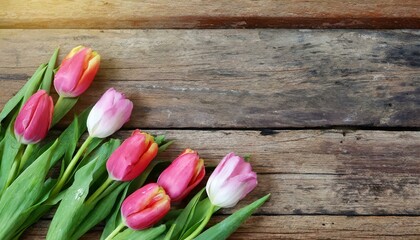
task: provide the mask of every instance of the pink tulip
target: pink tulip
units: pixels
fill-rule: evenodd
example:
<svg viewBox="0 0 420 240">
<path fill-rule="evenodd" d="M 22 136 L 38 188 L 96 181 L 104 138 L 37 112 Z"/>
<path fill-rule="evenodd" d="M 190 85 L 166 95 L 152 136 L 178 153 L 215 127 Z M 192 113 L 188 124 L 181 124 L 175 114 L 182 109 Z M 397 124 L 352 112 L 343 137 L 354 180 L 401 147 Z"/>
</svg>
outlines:
<svg viewBox="0 0 420 240">
<path fill-rule="evenodd" d="M 67 97 L 76 97 L 82 94 L 88 89 L 92 82 L 99 68 L 100 60 L 100 55 L 96 52 L 89 48 L 83 46 L 79 46 L 72 49 L 70 53 L 65 57 L 61 64 L 59 69 L 56 74 L 54 80 L 54 85 L 56 90 L 60 96 Z"/>
<path fill-rule="evenodd" d="M 170 209 L 170 200 L 169 196 L 165 193 L 164 189 L 155 183 L 150 183 L 137 190 L 124 200 L 121 209 L 122 216 L 125 223 L 128 227 L 137 230 L 146 229 L 156 223 L 160 220 L 167 214 Z"/>
<path fill-rule="evenodd" d="M 127 122 L 130 118 L 133 107 L 133 103 L 125 97 L 125 95 L 117 91 L 113 88 L 110 88 L 104 93 L 98 102 L 94 106 L 89 114 L 87 121 L 87 126 L 89 134 L 93 137 L 104 138 L 109 136 L 121 128 L 123 124 Z"/>
<path fill-rule="evenodd" d="M 205 172 L 204 161 L 200 159 L 198 153 L 190 149 L 186 149 L 183 153 L 174 160 L 169 167 L 164 170 L 159 177 L 157 183 L 163 187 L 171 198 L 172 202 L 176 202 L 180 201 L 189 194 L 190 191 L 204 178 Z"/>
<path fill-rule="evenodd" d="M 207 183 L 206 188 L 207 193 L 210 200 L 213 205 L 225 208 L 233 207 L 250 192 L 257 186 L 257 175 L 252 170 L 250 163 L 244 161 L 244 159 L 230 152 L 218 165 L 210 177 Z"/>
<path fill-rule="evenodd" d="M 45 138 L 50 127 L 52 119 L 53 113 L 53 101 L 52 99 L 45 90 L 40 90 L 33 95 L 32 95 L 24 105 L 20 111 L 16 119 L 14 126 L 14 130 L 16 137 L 18 141 L 24 144 L 33 144 L 38 142 Z"/>
<path fill-rule="evenodd" d="M 134 179 L 142 173 L 149 164 L 153 158 L 157 155 L 158 150 L 158 146 L 151 135 L 144 133 L 137 129 L 133 132 L 131 136 L 124 141 L 112 154 L 108 160 L 106 164 L 107 169 L 109 174 L 112 179 L 120 181 L 130 181 Z"/>
</svg>

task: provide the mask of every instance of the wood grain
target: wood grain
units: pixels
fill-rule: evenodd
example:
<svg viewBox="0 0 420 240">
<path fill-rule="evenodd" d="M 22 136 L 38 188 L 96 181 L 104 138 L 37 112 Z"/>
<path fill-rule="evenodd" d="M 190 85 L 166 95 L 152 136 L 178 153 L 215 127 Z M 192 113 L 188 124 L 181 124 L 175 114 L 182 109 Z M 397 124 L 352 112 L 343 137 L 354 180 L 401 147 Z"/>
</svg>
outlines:
<svg viewBox="0 0 420 240">
<path fill-rule="evenodd" d="M 418 159 L 420 155 L 420 132 L 356 131 L 352 132 L 308 130 L 300 131 L 280 131 L 269 134 L 256 131 L 211 131 L 155 130 L 150 132 L 154 134 L 166 134 L 168 138 L 176 139 L 176 143 L 163 155 L 158 158 L 165 159 L 173 159 L 187 147 L 197 150 L 205 161 L 207 166 L 215 166 L 227 152 L 234 151 L 239 155 L 251 154 L 251 164 L 259 174 L 259 185 L 253 194 L 240 203 L 236 209 L 270 192 L 273 197 L 257 212 L 261 214 L 322 214 L 345 215 L 420 215 L 420 165 Z M 119 135 L 122 139 L 131 133 L 122 131 Z M 226 210 L 225 213 L 229 213 L 233 210 Z"/>
<path fill-rule="evenodd" d="M 366 131 L 347 132 L 330 130 L 277 131 L 270 134 L 253 131 L 224 131 L 150 130 L 151 134 L 165 134 L 170 139 L 176 139 L 176 143 L 158 158 L 171 161 L 187 147 L 197 150 L 205 161 L 206 166 L 215 166 L 227 152 L 235 151 L 239 155 L 252 154 L 250 162 L 258 174 L 259 186 L 233 209 L 226 209 L 221 212 L 227 214 L 269 193 L 273 196 L 258 210 L 256 214 L 273 215 L 345 215 L 349 216 L 364 215 L 401 215 L 420 216 L 420 166 L 418 158 L 420 154 L 420 132 Z M 122 139 L 130 135 L 130 131 L 121 131 L 117 136 Z"/>
<path fill-rule="evenodd" d="M 156 1 L 85 1 L 81 0 L 73 1 L 58 1 L 46 0 L 41 1 L 8 0 L 0 2 L 0 28 L 7 28 L 146 28 L 259 28 L 266 27 L 273 28 L 277 27 L 286 28 L 418 28 L 420 24 L 420 3 L 416 0 L 397 1 L 389 0 L 374 0 L 364 1 L 360 0 L 340 1 L 319 0 L 315 1 L 297 0 L 262 0 L 254 1 L 250 0 L 232 1 L 223 0 L 209 1 L 196 0 L 192 1 L 183 0 L 177 1 L 160 0 Z"/>
<path fill-rule="evenodd" d="M 333 216 L 252 216 L 228 239 L 253 239 L 257 240 L 264 239 L 360 239 L 420 239 L 420 234 L 418 230 L 420 228 L 420 217 L 401 217 L 397 216 L 387 217 L 379 216 L 355 217 Z M 46 234 L 49 222 L 45 220 L 36 224 L 23 238 L 23 240 L 43 240 Z M 102 227 L 98 227 L 85 235 L 82 239 L 98 239 L 102 231 Z M 223 219 L 221 216 L 215 216 L 210 225 Z"/>
<path fill-rule="evenodd" d="M 2 53 L 0 60 L 0 107 L 18 90 L 41 62 L 47 61 L 55 46 L 62 46 L 61 57 L 74 46 L 84 44 L 98 50 L 103 58 L 99 74 L 92 87 L 82 98 L 78 110 L 94 103 L 107 88 L 114 87 L 125 92 L 134 102 L 135 107 L 131 122 L 125 127 L 165 128 L 287 128 L 344 126 L 367 127 L 420 127 L 420 44 L 420 30 L 377 31 L 357 30 L 257 30 L 0 30 L 0 49 Z"/>
</svg>

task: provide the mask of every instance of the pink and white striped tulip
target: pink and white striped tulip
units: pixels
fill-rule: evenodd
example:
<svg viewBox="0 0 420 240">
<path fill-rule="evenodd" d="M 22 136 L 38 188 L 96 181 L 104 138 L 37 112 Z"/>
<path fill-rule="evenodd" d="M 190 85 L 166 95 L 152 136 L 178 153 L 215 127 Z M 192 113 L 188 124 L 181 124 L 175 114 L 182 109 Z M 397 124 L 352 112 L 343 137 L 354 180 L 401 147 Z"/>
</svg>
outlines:
<svg viewBox="0 0 420 240">
<path fill-rule="evenodd" d="M 204 178 L 205 172 L 204 162 L 203 159 L 200 159 L 198 153 L 190 149 L 186 149 L 183 153 L 174 160 L 169 167 L 164 170 L 159 177 L 157 183 L 163 187 L 171 198 L 172 202 L 176 202 L 180 201 L 188 195 L 194 187 L 196 187 L 200 181 Z"/>
<path fill-rule="evenodd" d="M 87 121 L 87 126 L 89 134 L 91 137 L 105 138 L 111 135 L 122 127 L 129 119 L 133 108 L 133 104 L 130 100 L 125 97 L 125 95 L 117 91 L 113 88 L 110 88 L 104 93 L 98 102 L 94 106 L 89 114 Z"/>
<path fill-rule="evenodd" d="M 100 55 L 96 52 L 89 48 L 83 46 L 79 46 L 72 49 L 70 53 L 64 58 L 61 64 L 59 69 L 56 74 L 54 80 L 54 86 L 59 95 L 65 97 L 76 97 L 82 94 L 88 89 L 92 82 L 99 68 L 100 62 Z"/>
<path fill-rule="evenodd" d="M 106 165 L 110 178 L 120 181 L 130 181 L 134 179 L 140 175 L 154 158 L 158 152 L 158 145 L 154 142 L 154 138 L 152 136 L 137 129 L 136 129 L 129 138 L 128 138 L 115 150 L 107 161 Z"/>
<path fill-rule="evenodd" d="M 144 186 L 133 193 L 125 199 L 121 207 L 121 212 L 123 219 L 124 223 L 130 228 L 137 230 L 141 230 L 150 227 L 156 223 L 160 220 L 169 212 L 170 208 L 170 197 L 166 194 L 164 189 L 155 183 L 151 183 Z"/>
<path fill-rule="evenodd" d="M 257 175 L 252 170 L 250 163 L 244 161 L 244 159 L 232 153 L 228 153 L 218 165 L 207 182 L 206 189 L 208 196 L 212 204 L 219 207 L 226 208 L 233 207 L 250 192 L 257 186 Z"/>
<path fill-rule="evenodd" d="M 48 94 L 45 90 L 40 90 L 29 98 L 20 111 L 18 115 L 14 124 L 14 129 L 15 135 L 19 142 L 23 144 L 33 144 L 38 142 L 45 138 L 47 134 L 51 124 L 53 113 L 53 109 L 54 107 L 52 98 Z"/>
</svg>

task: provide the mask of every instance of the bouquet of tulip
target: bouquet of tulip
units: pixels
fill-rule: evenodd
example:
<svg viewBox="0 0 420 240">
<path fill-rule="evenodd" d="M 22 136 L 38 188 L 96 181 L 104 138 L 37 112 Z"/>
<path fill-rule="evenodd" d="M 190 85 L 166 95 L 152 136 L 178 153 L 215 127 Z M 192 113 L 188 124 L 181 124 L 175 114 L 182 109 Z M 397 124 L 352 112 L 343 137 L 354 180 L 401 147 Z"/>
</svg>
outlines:
<svg viewBox="0 0 420 240">
<path fill-rule="evenodd" d="M 204 162 L 195 150 L 187 149 L 171 163 L 160 160 L 152 160 L 161 152 L 166 150 L 173 142 L 166 140 L 164 135 L 154 136 L 136 129 L 124 142 L 109 137 L 121 128 L 130 118 L 134 105 L 125 95 L 112 88 L 106 91 L 95 105 L 78 114 L 65 130 L 60 133 L 56 131 L 48 135 L 49 130 L 63 118 L 77 102 L 80 95 L 89 88 L 99 68 L 100 55 L 91 49 L 81 46 L 73 49 L 64 59 L 59 67 L 55 67 L 58 54 L 58 48 L 47 64 L 42 64 L 17 94 L 7 102 L 0 114 L 0 222 L 2 226 L 0 239 L 19 239 L 26 229 L 51 210 L 54 206 L 58 206 L 48 230 L 47 239 L 78 239 L 100 222 L 107 221 L 101 239 L 225 239 L 238 228 L 240 224 L 268 199 L 268 195 L 237 211 L 221 222 L 203 231 L 213 214 L 220 209 L 233 207 L 257 186 L 257 177 L 250 164 L 240 157 L 230 153 L 220 163 L 211 175 L 204 189 L 198 192 L 184 208 L 180 208 L 182 202 L 194 188 L 198 186 L 205 176 Z M 59 97 L 55 103 L 49 94 L 52 82 Z M 82 145 L 77 144 L 83 138 Z"/>
</svg>

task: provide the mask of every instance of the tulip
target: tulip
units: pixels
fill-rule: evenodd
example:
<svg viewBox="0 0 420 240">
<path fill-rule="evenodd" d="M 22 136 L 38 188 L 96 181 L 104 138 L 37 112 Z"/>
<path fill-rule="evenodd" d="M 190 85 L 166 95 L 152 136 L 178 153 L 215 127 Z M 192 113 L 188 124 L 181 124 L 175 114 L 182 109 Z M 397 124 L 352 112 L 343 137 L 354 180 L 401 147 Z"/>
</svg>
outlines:
<svg viewBox="0 0 420 240">
<path fill-rule="evenodd" d="M 24 105 L 20 111 L 17 117 L 14 125 L 14 129 L 15 135 L 19 142 L 23 144 L 33 144 L 38 142 L 45 138 L 50 127 L 52 119 L 53 113 L 53 99 L 49 96 L 45 90 L 40 90 L 33 95 L 32 95 Z"/>
<path fill-rule="evenodd" d="M 100 55 L 96 52 L 89 48 L 83 46 L 79 46 L 72 49 L 70 53 L 65 57 L 61 64 L 59 69 L 56 74 L 54 80 L 54 86 L 59 95 L 63 97 L 76 97 L 82 94 L 88 89 L 92 82 L 99 68 L 100 60 Z"/>
<path fill-rule="evenodd" d="M 226 208 L 233 207 L 250 192 L 257 186 L 257 178 L 256 173 L 252 171 L 250 163 L 244 161 L 244 159 L 232 153 L 228 153 L 218 165 L 207 182 L 206 189 L 208 196 L 212 204 L 219 207 Z"/>
<path fill-rule="evenodd" d="M 166 194 L 164 189 L 155 183 L 150 183 L 137 190 L 124 200 L 121 207 L 121 213 L 125 224 L 130 228 L 137 230 L 145 229 L 152 226 L 160 220 L 167 214 L 170 209 L 170 197 Z"/>
<path fill-rule="evenodd" d="M 204 178 L 205 172 L 204 161 L 200 159 L 198 153 L 190 149 L 186 149 L 183 153 L 174 160 L 169 167 L 164 170 L 159 177 L 157 183 L 164 188 L 174 203 L 180 201 L 187 196 L 190 191 Z"/>
<path fill-rule="evenodd" d="M 87 121 L 87 126 L 90 137 L 106 138 L 121 128 L 123 124 L 129 120 L 133 107 L 133 103 L 125 97 L 125 95 L 119 92 L 112 88 L 109 88 L 103 95 L 98 102 L 94 106 L 89 114 Z"/>
<path fill-rule="evenodd" d="M 121 181 L 131 181 L 142 173 L 149 164 L 153 158 L 157 155 L 158 150 L 158 146 L 151 135 L 144 133 L 137 129 L 133 132 L 131 136 L 124 141 L 112 154 L 108 160 L 106 164 L 107 169 L 111 179 Z"/>
</svg>

